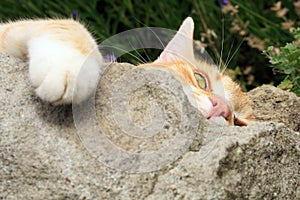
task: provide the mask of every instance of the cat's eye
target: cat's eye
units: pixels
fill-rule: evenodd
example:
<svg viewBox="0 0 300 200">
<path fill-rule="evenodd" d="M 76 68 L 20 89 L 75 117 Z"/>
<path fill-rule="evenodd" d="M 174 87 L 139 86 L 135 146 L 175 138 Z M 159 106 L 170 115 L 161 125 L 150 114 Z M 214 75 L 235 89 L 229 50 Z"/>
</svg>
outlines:
<svg viewBox="0 0 300 200">
<path fill-rule="evenodd" d="M 207 87 L 207 83 L 206 79 L 202 74 L 198 73 L 194 73 L 194 75 L 198 84 L 200 88 L 205 90 Z"/>
</svg>

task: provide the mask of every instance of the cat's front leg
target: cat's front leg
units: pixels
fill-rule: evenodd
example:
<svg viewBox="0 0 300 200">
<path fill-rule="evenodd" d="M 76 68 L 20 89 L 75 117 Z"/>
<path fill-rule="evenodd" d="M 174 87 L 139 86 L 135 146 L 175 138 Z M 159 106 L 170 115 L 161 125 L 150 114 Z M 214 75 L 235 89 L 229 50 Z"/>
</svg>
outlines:
<svg viewBox="0 0 300 200">
<path fill-rule="evenodd" d="M 48 19 L 44 20 L 25 20 L 0 24 L 0 52 L 15 56 L 25 60 L 28 59 L 30 80 L 34 87 L 37 95 L 43 100 L 56 104 L 62 104 L 74 102 L 76 103 L 85 100 L 93 91 L 97 84 L 102 57 L 97 48 L 96 42 L 90 33 L 79 22 L 68 19 L 64 20 L 54 19 Z"/>
</svg>

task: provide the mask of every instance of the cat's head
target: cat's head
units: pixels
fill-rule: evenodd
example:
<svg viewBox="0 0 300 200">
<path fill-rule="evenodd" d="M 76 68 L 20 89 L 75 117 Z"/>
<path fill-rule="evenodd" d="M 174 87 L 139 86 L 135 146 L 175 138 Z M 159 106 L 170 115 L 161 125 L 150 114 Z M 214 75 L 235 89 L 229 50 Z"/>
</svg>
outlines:
<svg viewBox="0 0 300 200">
<path fill-rule="evenodd" d="M 241 91 L 240 87 L 227 76 L 221 73 L 217 66 L 208 62 L 204 59 L 195 58 L 193 41 L 194 23 L 192 18 L 188 17 L 184 21 L 176 34 L 160 55 L 158 59 L 151 64 L 151 65 L 170 72 L 180 81 L 183 86 L 183 88 L 193 106 L 199 109 L 206 119 L 217 121 L 219 123 L 233 125 L 247 125 L 252 119 L 252 114 L 251 103 L 247 96 Z"/>
</svg>

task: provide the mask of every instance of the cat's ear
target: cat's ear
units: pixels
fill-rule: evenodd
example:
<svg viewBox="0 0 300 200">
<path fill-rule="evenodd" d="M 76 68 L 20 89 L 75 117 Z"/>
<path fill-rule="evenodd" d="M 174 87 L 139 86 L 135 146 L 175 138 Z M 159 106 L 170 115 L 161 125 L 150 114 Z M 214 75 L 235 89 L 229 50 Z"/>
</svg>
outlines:
<svg viewBox="0 0 300 200">
<path fill-rule="evenodd" d="M 194 59 L 193 42 L 194 22 L 192 18 L 191 17 L 187 17 L 183 22 L 175 36 L 172 39 L 165 48 L 158 58 L 153 62 L 156 63 L 164 63 L 173 62 L 179 59 L 183 59 L 188 61 Z"/>
</svg>

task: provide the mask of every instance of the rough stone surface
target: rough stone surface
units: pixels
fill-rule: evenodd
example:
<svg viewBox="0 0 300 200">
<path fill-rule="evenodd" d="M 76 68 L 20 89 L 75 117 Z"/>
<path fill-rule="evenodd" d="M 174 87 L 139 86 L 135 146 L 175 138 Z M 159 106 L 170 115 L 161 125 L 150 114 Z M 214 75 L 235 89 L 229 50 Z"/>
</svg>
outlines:
<svg viewBox="0 0 300 200">
<path fill-rule="evenodd" d="M 41 101 L 34 95 L 33 90 L 29 83 L 26 63 L 4 55 L 0 55 L 0 101 L 1 105 L 0 116 L 0 199 L 300 199 L 300 187 L 299 160 L 300 156 L 299 127 L 299 98 L 290 93 L 282 91 L 270 86 L 263 86 L 248 93 L 253 100 L 256 118 L 262 121 L 271 120 L 278 122 L 259 122 L 247 127 L 221 127 L 210 124 L 203 125 L 204 121 L 199 113 L 191 112 L 191 116 L 198 116 L 200 121 L 200 129 L 192 148 L 188 149 L 174 162 L 154 172 L 133 174 L 110 168 L 101 163 L 84 147 L 83 142 L 79 137 L 74 123 L 71 106 L 63 106 L 55 107 Z M 148 119 L 144 114 L 139 115 L 139 110 L 143 110 L 142 104 L 138 104 L 137 109 L 133 109 L 132 120 L 143 125 Z M 146 92 L 152 91 L 148 87 L 136 92 L 129 105 L 134 107 L 134 103 Z M 105 101 L 100 96 L 96 98 L 96 110 L 105 109 Z M 170 129 L 176 124 L 177 114 L 169 115 Z M 126 142 L 119 141 L 122 147 L 126 148 Z M 168 108 L 170 112 L 176 110 L 176 106 Z M 114 67 L 115 73 L 120 73 L 118 67 Z M 165 138 L 171 137 L 167 130 Z M 151 145 L 140 143 L 151 149 Z M 101 120 L 101 112 L 97 114 Z M 130 65 L 121 64 L 130 68 Z M 276 123 L 282 122 L 287 125 Z"/>
<path fill-rule="evenodd" d="M 248 93 L 249 96 L 253 102 L 254 106 L 254 111 L 256 120 L 263 121 L 274 121 L 284 123 L 292 129 L 296 131 L 300 132 L 300 97 L 297 97 L 294 93 L 288 92 L 268 85 L 264 85 L 255 89 L 254 89 Z"/>
</svg>

